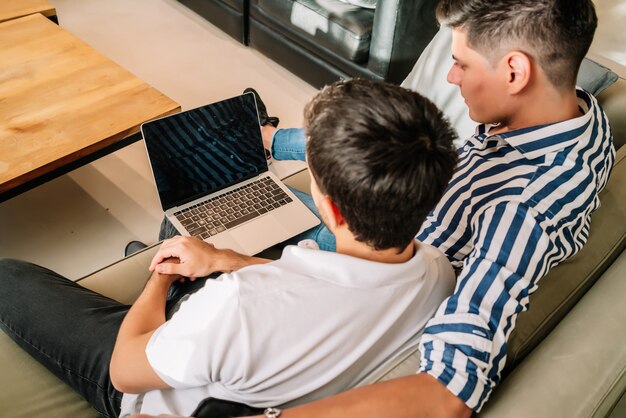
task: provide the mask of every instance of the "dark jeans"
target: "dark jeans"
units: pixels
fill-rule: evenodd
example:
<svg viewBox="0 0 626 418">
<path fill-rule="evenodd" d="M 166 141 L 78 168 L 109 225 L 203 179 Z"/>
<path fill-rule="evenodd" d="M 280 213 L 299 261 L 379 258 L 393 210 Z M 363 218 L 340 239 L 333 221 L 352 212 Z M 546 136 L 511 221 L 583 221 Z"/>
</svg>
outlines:
<svg viewBox="0 0 626 418">
<path fill-rule="evenodd" d="M 77 392 L 101 414 L 108 417 L 117 417 L 120 412 L 122 394 L 112 386 L 109 374 L 109 365 L 117 334 L 123 319 L 130 307 L 87 289 L 45 268 L 17 260 L 0 259 L 0 328 L 23 349 Z M 168 317 L 181 298 L 200 288 L 205 280 L 199 280 L 179 286 L 167 303 Z"/>
</svg>

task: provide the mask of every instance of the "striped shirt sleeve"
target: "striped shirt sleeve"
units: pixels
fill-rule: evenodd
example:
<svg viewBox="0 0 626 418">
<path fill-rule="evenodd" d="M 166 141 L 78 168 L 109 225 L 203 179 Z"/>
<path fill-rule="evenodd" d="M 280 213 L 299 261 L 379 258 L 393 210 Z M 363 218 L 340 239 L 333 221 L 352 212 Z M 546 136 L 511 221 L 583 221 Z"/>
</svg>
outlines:
<svg viewBox="0 0 626 418">
<path fill-rule="evenodd" d="M 527 308 L 529 294 L 537 287 L 537 282 L 551 268 L 555 246 L 551 241 L 545 219 L 532 208 L 517 202 L 505 201 L 490 207 L 476 217 L 471 227 L 474 233 L 472 237 L 473 250 L 464 261 L 454 294 L 443 302 L 434 318 L 427 325 L 420 346 L 422 357 L 420 371 L 430 373 L 471 408 L 478 412 L 499 380 L 506 357 L 506 341 L 514 326 L 518 314 Z"/>
</svg>

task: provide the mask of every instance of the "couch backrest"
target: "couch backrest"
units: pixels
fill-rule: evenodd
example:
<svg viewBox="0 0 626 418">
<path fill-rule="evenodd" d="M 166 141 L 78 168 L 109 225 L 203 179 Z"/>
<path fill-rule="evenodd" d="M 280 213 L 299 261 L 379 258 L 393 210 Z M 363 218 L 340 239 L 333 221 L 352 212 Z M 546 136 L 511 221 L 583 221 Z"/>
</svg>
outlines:
<svg viewBox="0 0 626 418">
<path fill-rule="evenodd" d="M 610 121 L 614 139 L 615 148 L 619 150 L 626 142 L 626 80 L 621 78 L 597 96 L 598 100 L 608 116 Z"/>
</svg>

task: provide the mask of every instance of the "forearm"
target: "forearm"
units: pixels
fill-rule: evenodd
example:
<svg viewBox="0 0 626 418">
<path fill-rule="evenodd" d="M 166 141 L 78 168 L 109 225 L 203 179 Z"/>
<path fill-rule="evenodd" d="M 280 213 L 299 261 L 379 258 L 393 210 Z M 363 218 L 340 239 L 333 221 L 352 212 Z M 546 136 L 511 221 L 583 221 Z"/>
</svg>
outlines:
<svg viewBox="0 0 626 418">
<path fill-rule="evenodd" d="M 366 386 L 339 394 L 322 400 L 283 411 L 280 418 L 310 418 L 322 416 L 326 418 L 375 418 L 387 416 L 396 418 L 443 417 L 467 417 L 471 416 L 471 410 L 459 399 L 450 392 L 439 382 L 429 375 L 423 373 Z"/>
<path fill-rule="evenodd" d="M 145 351 L 148 342 L 155 330 L 165 322 L 165 306 L 167 294 L 173 278 L 156 273 L 154 273 L 148 281 L 143 291 L 131 308 L 122 322 L 113 352 L 110 367 L 110 374 L 113 385 L 119 390 L 126 393 L 139 393 L 152 388 L 167 387 L 150 368 Z M 146 386 L 144 376 L 150 383 Z"/>
<path fill-rule="evenodd" d="M 118 341 L 122 338 L 130 338 L 153 331 L 165 322 L 165 308 L 168 291 L 173 281 L 169 276 L 153 272 L 144 289 L 132 306 L 123 321 L 118 334 Z"/>
<path fill-rule="evenodd" d="M 230 250 L 224 250 L 224 259 L 220 264 L 224 267 L 220 271 L 228 273 L 252 265 L 261 264 L 265 264 L 271 262 L 272 260 L 256 257 L 247 256 Z"/>
</svg>

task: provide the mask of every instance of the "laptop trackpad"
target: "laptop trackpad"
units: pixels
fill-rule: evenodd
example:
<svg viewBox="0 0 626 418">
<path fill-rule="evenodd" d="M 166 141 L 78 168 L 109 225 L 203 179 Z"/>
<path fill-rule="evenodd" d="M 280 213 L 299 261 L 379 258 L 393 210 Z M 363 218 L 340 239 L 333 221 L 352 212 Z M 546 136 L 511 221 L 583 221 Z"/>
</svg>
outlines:
<svg viewBox="0 0 626 418">
<path fill-rule="evenodd" d="M 256 254 L 265 249 L 273 245 L 283 241 L 289 237 L 287 230 L 272 216 L 265 216 L 254 221 L 238 227 L 230 232 L 231 235 L 235 240 L 244 250 L 246 254 L 251 255 Z"/>
</svg>

